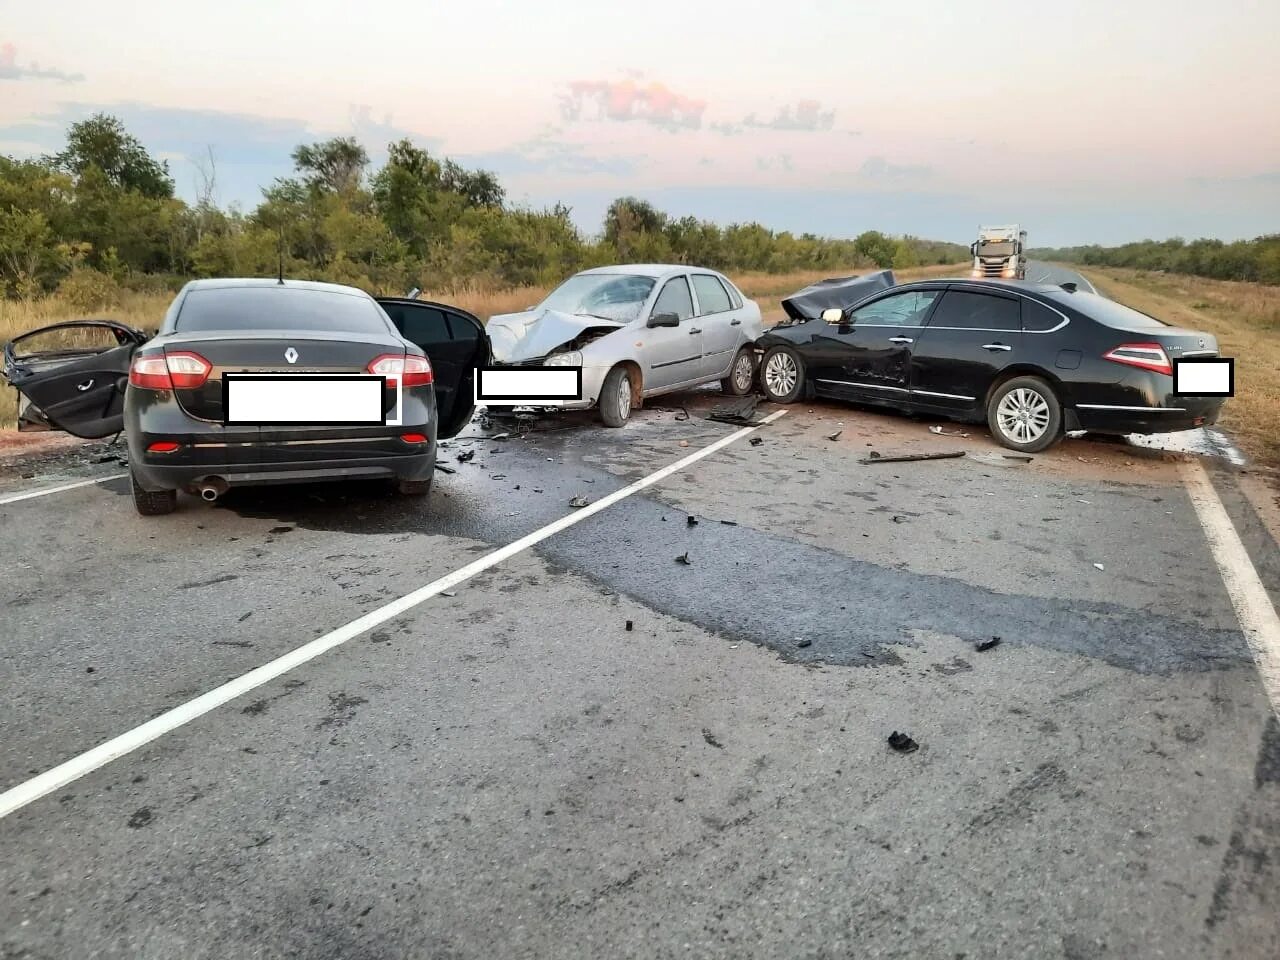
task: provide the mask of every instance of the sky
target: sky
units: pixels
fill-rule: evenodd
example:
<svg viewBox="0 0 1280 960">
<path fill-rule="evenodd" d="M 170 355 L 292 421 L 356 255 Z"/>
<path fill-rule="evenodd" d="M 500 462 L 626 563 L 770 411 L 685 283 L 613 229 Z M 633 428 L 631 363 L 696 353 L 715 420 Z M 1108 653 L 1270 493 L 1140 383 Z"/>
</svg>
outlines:
<svg viewBox="0 0 1280 960">
<path fill-rule="evenodd" d="M 180 195 L 190 199 L 212 169 L 217 201 L 252 210 L 264 185 L 291 172 L 290 152 L 298 143 L 355 134 L 378 163 L 391 141 L 406 137 L 439 154 L 499 173 L 512 201 L 540 208 L 563 201 L 586 233 L 597 232 L 609 201 L 624 194 L 646 198 L 669 213 L 845 238 L 869 229 L 968 243 L 981 223 L 1019 223 L 1034 247 L 1171 237 L 1239 239 L 1280 231 L 1279 3 L 1274 0 L 1074 0 L 1006 2 L 817 0 L 655 0 L 627 5 L 585 0 L 306 0 L 222 0 L 218 3 L 0 0 L 0 153 L 32 157 L 60 149 L 68 123 L 102 110 L 115 114 L 155 154 L 167 160 Z"/>
</svg>

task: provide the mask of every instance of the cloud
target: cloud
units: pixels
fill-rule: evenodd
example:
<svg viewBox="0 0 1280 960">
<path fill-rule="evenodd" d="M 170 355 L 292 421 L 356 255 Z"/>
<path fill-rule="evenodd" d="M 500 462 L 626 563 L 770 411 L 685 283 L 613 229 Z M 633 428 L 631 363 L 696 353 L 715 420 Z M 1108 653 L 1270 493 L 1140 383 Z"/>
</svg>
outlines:
<svg viewBox="0 0 1280 960">
<path fill-rule="evenodd" d="M 859 169 L 858 174 L 863 177 L 879 180 L 897 180 L 928 177 L 933 172 L 931 167 L 922 165 L 901 165 L 891 163 L 881 156 L 871 156 L 865 160 Z"/>
<path fill-rule="evenodd" d="M 794 165 L 790 155 L 783 153 L 773 157 L 765 157 L 761 156 L 756 158 L 756 167 L 760 170 L 775 170 L 790 171 L 794 170 Z"/>
<path fill-rule="evenodd" d="M 608 156 L 588 154 L 584 145 L 560 139 L 561 130 L 551 127 L 539 135 L 501 150 L 485 153 L 461 156 L 457 159 L 465 165 L 487 169 L 502 175 L 543 174 L 547 173 L 577 175 L 604 175 L 627 176 L 634 174 L 643 164 L 643 159 L 635 156 Z"/>
<path fill-rule="evenodd" d="M 561 114 L 566 121 L 592 120 L 622 122 L 641 121 L 669 130 L 700 129 L 706 105 L 705 101 L 674 92 L 659 82 L 645 83 L 629 78 L 621 81 L 575 81 L 569 84 L 569 92 L 561 97 Z"/>
<path fill-rule="evenodd" d="M 38 64 L 33 62 L 25 66 L 17 64 L 16 47 L 11 43 L 0 44 L 0 80 L 47 79 L 67 83 L 73 83 L 85 80 L 84 74 L 80 73 L 71 74 L 57 69 L 42 69 Z"/>
<path fill-rule="evenodd" d="M 831 129 L 834 123 L 835 110 L 822 110 L 821 102 L 814 100 L 802 100 L 793 105 L 784 105 L 770 121 L 760 121 L 753 112 L 742 121 L 744 127 L 761 128 L 786 131 L 800 131 L 813 132 Z"/>
<path fill-rule="evenodd" d="M 1209 187 L 1231 185 L 1280 185 L 1280 170 L 1266 171 L 1250 175 L 1231 177 L 1214 177 L 1196 176 L 1186 178 L 1189 184 L 1199 187 Z"/>
</svg>

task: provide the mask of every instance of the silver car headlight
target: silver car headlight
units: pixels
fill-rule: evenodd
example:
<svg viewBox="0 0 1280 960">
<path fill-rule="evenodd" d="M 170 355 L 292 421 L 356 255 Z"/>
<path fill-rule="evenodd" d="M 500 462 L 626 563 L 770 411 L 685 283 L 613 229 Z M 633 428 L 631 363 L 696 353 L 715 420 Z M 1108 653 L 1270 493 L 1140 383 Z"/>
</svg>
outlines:
<svg viewBox="0 0 1280 960">
<path fill-rule="evenodd" d="M 564 366 L 579 367 L 583 365 L 583 357 L 581 351 L 571 351 L 553 355 L 547 358 L 544 364 L 546 366 Z"/>
</svg>

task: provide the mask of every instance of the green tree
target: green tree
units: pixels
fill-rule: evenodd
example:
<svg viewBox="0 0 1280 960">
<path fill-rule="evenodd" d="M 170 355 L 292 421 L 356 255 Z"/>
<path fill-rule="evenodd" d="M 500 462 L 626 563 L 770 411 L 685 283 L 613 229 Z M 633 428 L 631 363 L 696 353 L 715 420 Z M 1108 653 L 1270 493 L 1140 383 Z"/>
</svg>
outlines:
<svg viewBox="0 0 1280 960">
<path fill-rule="evenodd" d="M 167 163 L 153 159 L 139 141 L 127 132 L 118 118 L 99 112 L 86 120 L 70 124 L 66 148 L 52 158 L 53 165 L 80 178 L 91 169 L 100 170 L 108 183 L 123 191 L 135 191 L 148 198 L 161 199 L 172 197 L 174 185 L 169 175 Z"/>
<path fill-rule="evenodd" d="M 346 194 L 352 193 L 358 186 L 369 163 L 369 157 L 363 146 L 352 137 L 338 137 L 325 141 L 296 147 L 291 156 L 297 170 L 309 184 L 323 190 Z"/>
<path fill-rule="evenodd" d="M 54 277 L 64 269 L 68 261 L 67 250 L 59 246 L 45 216 L 37 210 L 0 209 L 0 278 L 5 290 L 24 298 L 33 297 L 51 284 Z"/>
</svg>

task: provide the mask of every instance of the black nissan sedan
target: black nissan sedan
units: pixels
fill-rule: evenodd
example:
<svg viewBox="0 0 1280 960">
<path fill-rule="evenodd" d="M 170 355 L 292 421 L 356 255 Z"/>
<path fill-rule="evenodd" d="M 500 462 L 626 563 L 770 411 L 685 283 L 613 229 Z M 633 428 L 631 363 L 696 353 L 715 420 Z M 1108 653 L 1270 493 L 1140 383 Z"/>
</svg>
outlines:
<svg viewBox="0 0 1280 960">
<path fill-rule="evenodd" d="M 999 443 L 1024 452 L 1042 451 L 1071 429 L 1110 434 L 1174 432 L 1216 423 L 1224 398 L 1175 395 L 1173 362 L 1185 358 L 1218 356 L 1218 341 L 1210 334 L 1177 328 L 1097 294 L 1080 291 L 1071 283 L 1057 285 L 995 280 L 935 280 L 893 285 L 891 272 L 845 281 L 830 281 L 783 302 L 791 319 L 767 331 L 761 340 L 760 384 L 770 400 L 781 403 L 822 396 L 975 422 L 986 421 Z M 843 299 L 847 305 L 817 308 Z"/>
<path fill-rule="evenodd" d="M 61 429 L 87 439 L 126 433 L 134 503 L 143 515 L 170 513 L 181 489 L 213 501 L 232 486 L 380 477 L 395 482 L 402 494 L 428 494 L 434 473 L 437 440 L 458 434 L 474 410 L 473 371 L 489 362 L 489 344 L 479 320 L 459 308 L 409 299 L 376 299 L 357 289 L 328 283 L 253 279 L 191 281 L 174 298 L 155 337 L 112 321 L 78 321 L 35 330 L 4 345 L 3 376 L 22 394 L 19 429 Z"/>
</svg>

